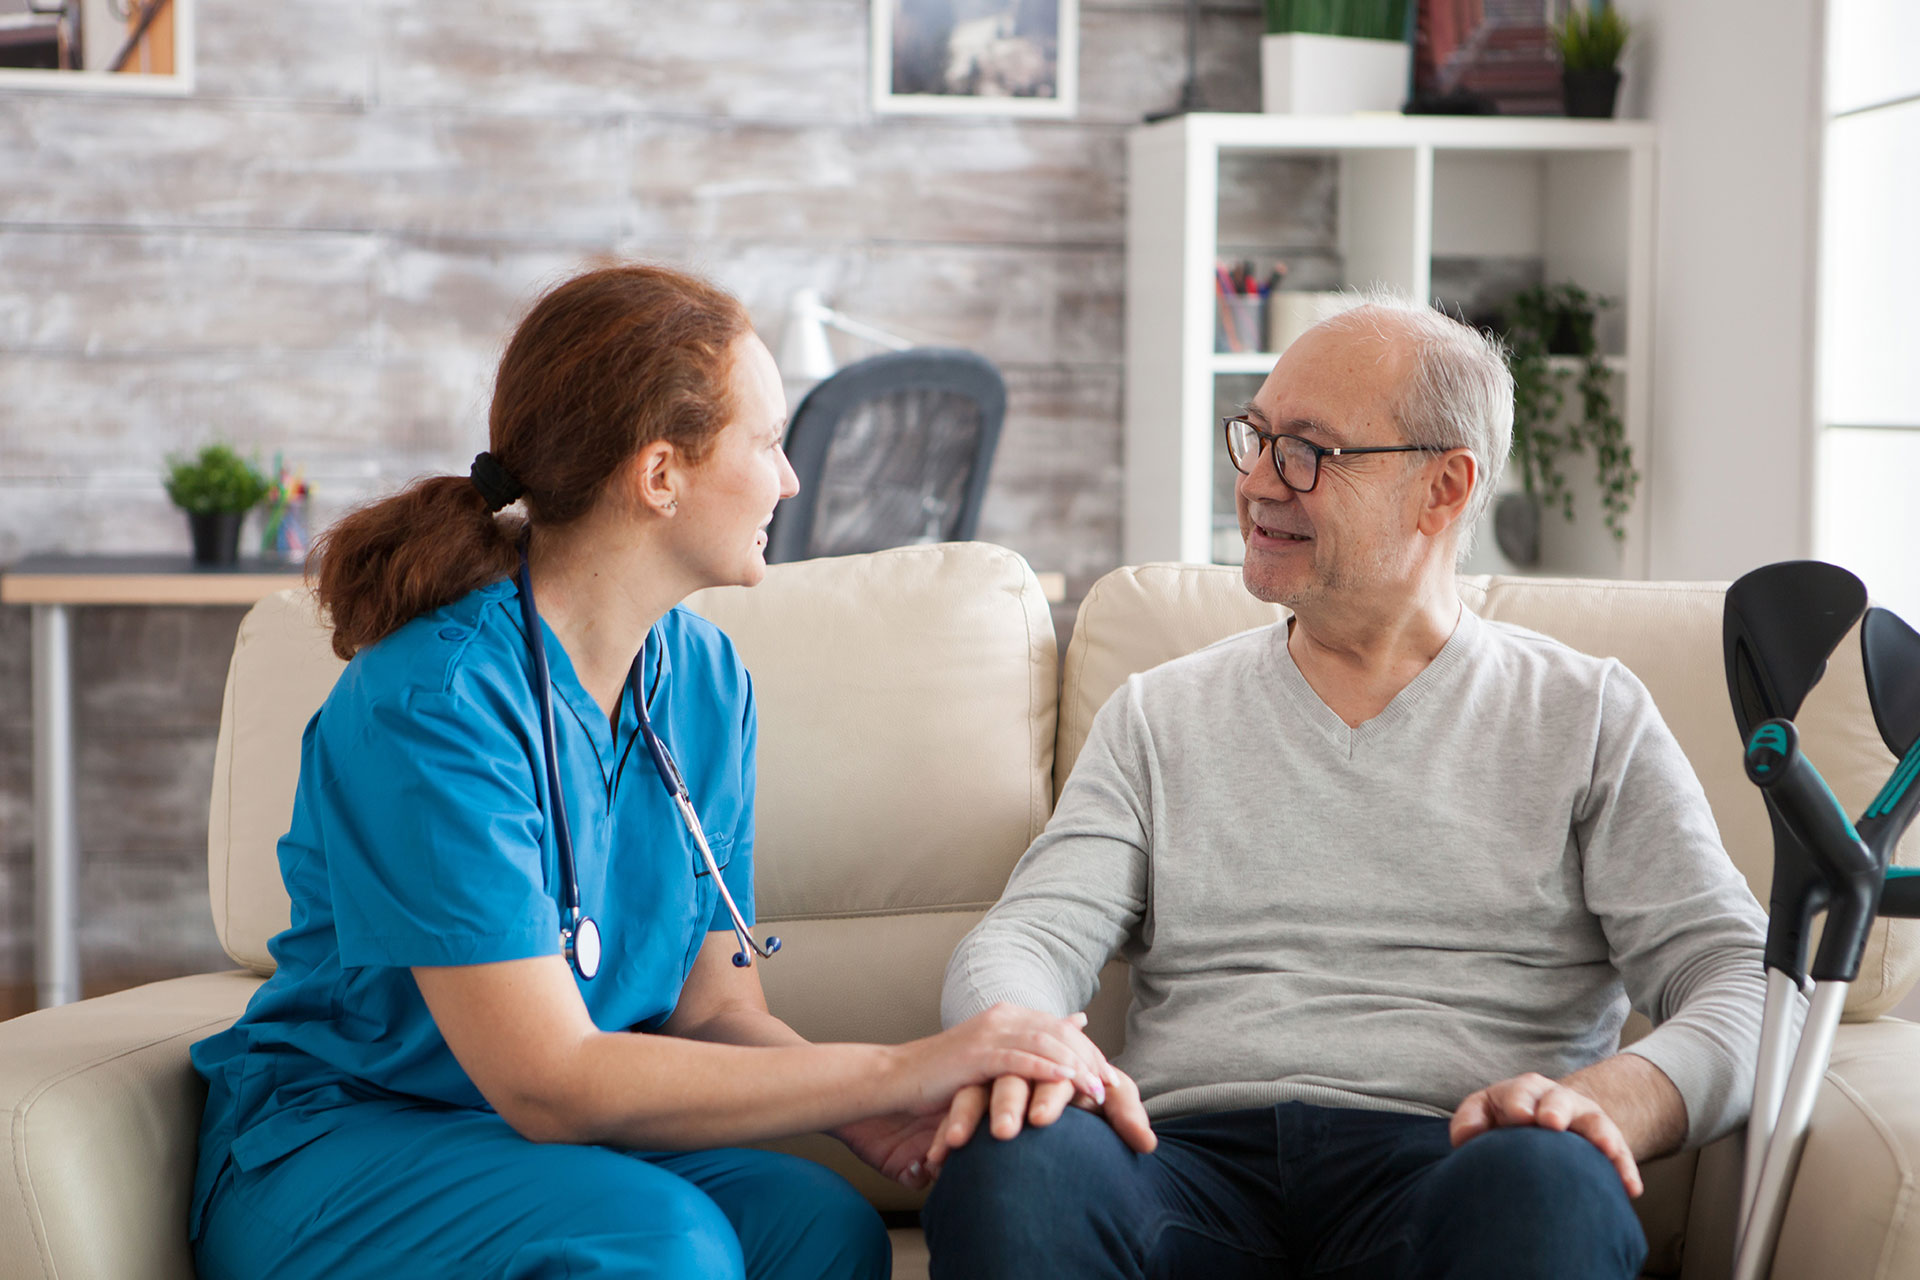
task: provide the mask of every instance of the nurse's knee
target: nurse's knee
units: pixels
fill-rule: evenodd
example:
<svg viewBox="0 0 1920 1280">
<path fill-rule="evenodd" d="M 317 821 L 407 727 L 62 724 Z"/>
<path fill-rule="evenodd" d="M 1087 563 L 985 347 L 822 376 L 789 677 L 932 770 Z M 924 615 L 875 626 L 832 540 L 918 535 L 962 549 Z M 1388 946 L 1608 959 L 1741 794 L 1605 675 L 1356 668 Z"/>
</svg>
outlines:
<svg viewBox="0 0 1920 1280">
<path fill-rule="evenodd" d="M 761 1240 L 743 1239 L 742 1245 L 749 1256 L 758 1257 L 763 1252 L 780 1260 L 765 1271 L 779 1280 L 886 1280 L 891 1271 L 891 1242 L 878 1212 L 843 1177 L 819 1164 L 796 1158 L 779 1174 L 778 1217 L 761 1228 L 769 1238 Z M 742 1236 L 755 1232 L 752 1222 L 742 1222 Z"/>
<path fill-rule="evenodd" d="M 529 1242 L 517 1251 L 505 1271 L 506 1280 L 567 1280 L 578 1277 L 647 1277 L 668 1280 L 745 1280 L 746 1270 L 741 1243 L 732 1223 L 713 1201 L 693 1186 L 682 1184 L 663 1193 L 659 1186 L 649 1186 L 644 1228 L 635 1223 L 636 1205 L 609 1195 L 603 1212 L 591 1213 L 569 1225 L 566 1234 Z"/>
</svg>

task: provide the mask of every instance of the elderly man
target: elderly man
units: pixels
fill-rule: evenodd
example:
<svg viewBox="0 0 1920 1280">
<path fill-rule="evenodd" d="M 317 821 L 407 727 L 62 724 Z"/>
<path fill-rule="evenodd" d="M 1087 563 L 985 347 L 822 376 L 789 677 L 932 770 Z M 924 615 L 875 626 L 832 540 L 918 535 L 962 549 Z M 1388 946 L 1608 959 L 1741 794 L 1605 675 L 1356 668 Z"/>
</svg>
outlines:
<svg viewBox="0 0 1920 1280">
<path fill-rule="evenodd" d="M 1050 824 L 1016 867 L 1003 897 L 951 959 L 942 1006 L 949 1025 L 1000 1001 L 1062 1014 L 1084 1007 L 1114 953 L 1133 966 L 1127 1044 L 1099 1101 L 1011 1078 L 957 1097 L 932 1160 L 943 1172 L 924 1216 L 936 1277 L 1072 1276 L 1633 1277 L 1646 1249 L 1628 1199 L 1642 1190 L 1636 1162 L 1716 1138 L 1742 1121 L 1763 1000 L 1763 914 L 1723 851 L 1703 792 L 1643 686 L 1621 666 L 1463 609 L 1454 568 L 1510 446 L 1513 386 L 1494 344 L 1429 308 L 1376 302 L 1322 323 L 1288 349 L 1243 415 L 1225 421 L 1250 593 L 1294 615 L 1131 678 L 1101 710 Z M 1630 1003 L 1657 1028 L 1626 1050 L 1616 1050 Z"/>
</svg>

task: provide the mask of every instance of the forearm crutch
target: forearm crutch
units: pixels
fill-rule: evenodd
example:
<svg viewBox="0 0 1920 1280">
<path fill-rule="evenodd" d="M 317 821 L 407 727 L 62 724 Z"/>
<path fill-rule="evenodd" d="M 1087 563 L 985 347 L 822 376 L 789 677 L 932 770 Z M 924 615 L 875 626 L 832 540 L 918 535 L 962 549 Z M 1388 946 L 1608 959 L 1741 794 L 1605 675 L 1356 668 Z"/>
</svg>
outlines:
<svg viewBox="0 0 1920 1280">
<path fill-rule="evenodd" d="M 1920 806 L 1920 636 L 1889 610 L 1868 610 L 1861 632 L 1869 696 L 1881 737 L 1900 763 L 1857 824 L 1850 820 L 1799 746 L 1797 731 L 1787 719 L 1762 723 L 1747 740 L 1746 765 L 1749 777 L 1763 789 L 1776 828 L 1776 892 L 1784 881 L 1803 888 L 1798 897 L 1776 895 L 1768 942 L 1769 981 L 1738 1230 L 1735 1280 L 1759 1280 L 1771 1265 L 1784 1212 L 1850 983 L 1855 979 L 1875 914 L 1920 917 L 1920 871 L 1889 866 L 1894 848 Z M 1811 969 L 1813 999 L 1789 1069 L 1784 1070 L 1797 975 L 1812 914 L 1823 907 L 1828 912 L 1820 950 Z"/>
</svg>

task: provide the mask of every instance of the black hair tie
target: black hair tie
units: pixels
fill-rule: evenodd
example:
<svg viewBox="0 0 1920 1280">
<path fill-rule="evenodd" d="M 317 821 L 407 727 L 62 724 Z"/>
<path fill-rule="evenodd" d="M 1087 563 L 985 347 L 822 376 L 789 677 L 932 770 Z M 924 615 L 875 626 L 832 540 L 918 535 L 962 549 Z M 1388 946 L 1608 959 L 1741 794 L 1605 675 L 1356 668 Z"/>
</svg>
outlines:
<svg viewBox="0 0 1920 1280">
<path fill-rule="evenodd" d="M 474 459 L 470 469 L 470 481 L 487 503 L 489 511 L 497 512 L 522 496 L 524 488 L 489 451 L 481 451 Z"/>
</svg>

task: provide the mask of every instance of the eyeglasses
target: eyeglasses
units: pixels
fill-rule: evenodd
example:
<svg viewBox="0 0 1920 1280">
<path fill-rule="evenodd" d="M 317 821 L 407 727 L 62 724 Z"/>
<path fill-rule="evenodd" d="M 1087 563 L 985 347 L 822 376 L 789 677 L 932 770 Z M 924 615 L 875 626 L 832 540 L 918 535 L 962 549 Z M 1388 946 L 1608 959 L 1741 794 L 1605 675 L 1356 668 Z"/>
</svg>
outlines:
<svg viewBox="0 0 1920 1280">
<path fill-rule="evenodd" d="M 1359 447 L 1324 447 L 1296 435 L 1264 432 L 1243 417 L 1231 416 L 1222 419 L 1229 459 L 1240 473 L 1249 474 L 1263 448 L 1270 447 L 1276 473 L 1286 487 L 1298 493 L 1310 492 L 1315 488 L 1323 458 L 1398 452 L 1446 452 L 1444 448 L 1434 445 L 1414 445 Z"/>
</svg>

